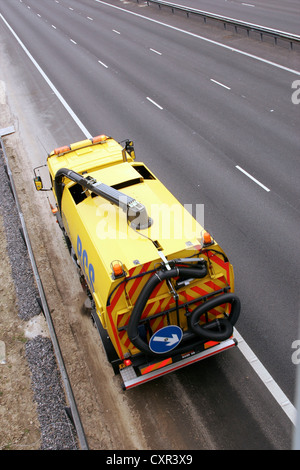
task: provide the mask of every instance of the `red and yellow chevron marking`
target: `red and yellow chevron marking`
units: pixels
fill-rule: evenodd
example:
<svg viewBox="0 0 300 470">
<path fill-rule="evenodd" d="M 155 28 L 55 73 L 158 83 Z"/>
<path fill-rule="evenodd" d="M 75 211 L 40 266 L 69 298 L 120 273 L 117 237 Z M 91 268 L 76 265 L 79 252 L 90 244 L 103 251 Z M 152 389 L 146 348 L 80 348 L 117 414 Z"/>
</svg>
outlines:
<svg viewBox="0 0 300 470">
<path fill-rule="evenodd" d="M 187 301 L 191 301 L 196 299 L 207 295 L 224 288 L 228 286 L 228 284 L 225 277 L 223 276 L 213 281 L 210 280 L 203 283 L 203 282 L 199 281 L 198 284 L 191 287 L 186 287 L 184 291 L 180 292 L 179 298 L 180 300 L 180 305 Z M 220 306 L 210 310 L 208 314 L 208 319 L 211 320 L 218 316 L 222 315 L 224 311 L 224 305 Z M 199 303 L 197 302 L 190 308 L 194 308 L 202 303 L 199 300 Z"/>
<path fill-rule="evenodd" d="M 203 255 L 206 255 L 208 259 L 211 263 L 216 263 L 219 267 L 220 268 L 225 271 L 225 277 L 226 275 L 228 285 L 231 285 L 230 272 L 230 264 L 227 260 L 227 262 L 221 257 L 209 249 L 204 252 L 203 251 Z"/>
<path fill-rule="evenodd" d="M 175 302 L 173 297 L 168 296 L 164 298 L 159 300 L 155 300 L 148 304 L 145 308 L 141 318 L 144 319 L 150 316 L 165 310 L 171 307 Z M 167 325 L 167 321 L 165 316 L 160 316 L 150 320 L 149 323 L 152 332 L 156 331 Z M 118 314 L 117 321 L 117 329 L 127 325 L 129 321 L 130 316 L 130 312 Z M 131 343 L 128 337 L 125 329 L 118 332 L 119 337 L 120 341 L 127 350 Z"/>
<path fill-rule="evenodd" d="M 153 274 L 151 273 L 132 280 L 128 280 L 126 284 L 126 292 L 124 283 L 119 286 L 112 297 L 110 305 L 107 309 L 111 327 L 118 349 L 120 357 L 123 357 L 123 349 L 128 350 L 132 345 L 125 329 L 118 331 L 121 327 L 127 326 L 130 316 L 131 310 L 130 306 L 134 305 L 144 285 Z M 223 259 L 212 252 L 208 251 L 204 253 L 208 258 L 210 263 L 215 263 L 218 268 L 214 268 L 221 276 L 217 278 L 194 281 L 190 286 L 186 286 L 183 291 L 179 291 L 179 307 L 188 301 L 192 301 L 229 286 L 230 270 L 229 262 L 225 262 Z M 163 281 L 157 285 L 151 294 L 145 308 L 141 318 L 145 319 L 175 306 L 175 301 L 171 294 L 165 282 Z M 152 332 L 153 333 L 167 325 L 167 318 L 165 314 L 149 320 L 149 324 Z M 226 305 L 222 305 L 208 311 L 208 320 L 210 321 L 218 316 L 222 316 Z M 150 268 L 151 263 L 147 263 L 142 266 L 138 266 L 129 271 L 130 276 L 134 276 L 147 272 Z M 180 315 L 181 327 L 185 329 L 186 323 L 185 309 L 180 309 Z M 192 305 L 193 310 L 197 305 L 201 304 L 201 300 Z M 170 323 L 174 314 L 174 323 L 176 323 L 175 316 L 175 312 L 170 315 Z M 133 348 L 132 353 L 138 352 L 136 348 Z"/>
<path fill-rule="evenodd" d="M 145 275 L 128 282 L 128 295 L 132 304 L 133 305 L 134 305 L 136 301 L 141 290 L 140 287 L 145 284 L 145 282 L 149 279 L 150 273 L 149 275 Z M 131 276 L 135 276 L 147 272 L 150 267 L 151 263 L 150 262 L 138 267 L 131 270 L 129 274 L 131 278 Z"/>
<path fill-rule="evenodd" d="M 115 295 L 112 297 L 111 302 L 109 306 L 107 306 L 107 311 L 110 325 L 117 348 L 117 351 L 120 358 L 123 359 L 124 357 L 121 345 L 120 346 L 118 332 L 113 317 L 113 313 L 123 292 L 124 292 L 124 284 L 121 284 L 116 291 Z"/>
<path fill-rule="evenodd" d="M 125 283 L 121 283 L 112 296 L 109 307 L 107 305 L 107 310 L 110 328 L 111 328 L 119 357 L 123 359 L 123 347 L 124 345 L 127 349 L 130 342 L 127 335 L 126 330 L 118 331 L 118 328 L 127 324 L 129 319 L 129 312 L 120 316 L 117 312 L 129 306 L 125 300 L 129 300 L 133 306 L 140 292 L 141 283 L 144 279 L 144 283 L 150 276 L 146 275 L 127 282 L 128 284 L 127 299 L 125 296 L 126 292 L 125 287 Z M 130 271 L 130 276 L 134 276 L 145 272 L 148 270 L 151 263 L 147 263 L 141 266 L 138 266 Z"/>
</svg>

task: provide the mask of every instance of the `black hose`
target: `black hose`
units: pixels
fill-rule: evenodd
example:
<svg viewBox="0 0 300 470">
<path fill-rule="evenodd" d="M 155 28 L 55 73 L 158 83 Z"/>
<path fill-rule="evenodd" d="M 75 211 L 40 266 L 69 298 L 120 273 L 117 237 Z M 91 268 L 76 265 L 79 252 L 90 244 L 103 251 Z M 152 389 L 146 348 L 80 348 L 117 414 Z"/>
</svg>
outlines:
<svg viewBox="0 0 300 470">
<path fill-rule="evenodd" d="M 239 299 L 235 294 L 229 293 L 216 296 L 195 308 L 189 319 L 190 328 L 195 335 L 203 340 L 224 341 L 233 335 L 233 326 L 238 319 L 240 312 L 241 304 Z M 150 350 L 148 345 L 141 337 L 139 333 L 139 322 L 146 304 L 154 288 L 161 282 L 172 277 L 193 278 L 201 278 L 205 277 L 207 273 L 207 268 L 205 264 L 200 267 L 195 268 L 189 267 L 176 267 L 169 270 L 162 270 L 155 273 L 147 282 L 142 290 L 134 307 L 129 321 L 127 331 L 130 341 L 141 351 L 148 355 L 157 355 Z M 231 304 L 231 310 L 228 318 L 217 318 L 207 324 L 199 325 L 200 317 L 210 310 L 226 303 Z M 167 355 L 178 354 L 181 348 L 175 348 L 175 352 L 168 352 Z M 160 353 L 160 357 L 165 356 Z"/>
<path fill-rule="evenodd" d="M 161 270 L 157 272 L 147 281 L 140 294 L 134 307 L 128 324 L 127 333 L 130 340 L 140 351 L 150 355 L 156 355 L 150 349 L 146 342 L 140 337 L 138 329 L 140 319 L 146 304 L 153 290 L 160 282 L 173 277 L 180 277 L 188 279 L 191 278 L 201 278 L 205 277 L 207 273 L 207 268 L 205 264 L 197 268 L 187 267 L 189 268 L 180 267 L 176 267 L 169 270 Z M 161 353 L 160 356 L 164 356 Z M 170 353 L 168 353 L 169 357 Z"/>
<path fill-rule="evenodd" d="M 239 298 L 235 294 L 227 293 L 228 294 L 223 294 L 205 302 L 199 306 L 195 308 L 191 315 L 190 320 L 191 329 L 199 336 L 205 339 L 217 341 L 223 341 L 229 338 L 233 332 L 233 326 L 239 317 L 241 305 Z M 227 303 L 231 303 L 231 311 L 228 317 L 214 320 L 206 324 L 200 325 L 199 322 L 200 318 L 208 311 L 221 305 Z"/>
</svg>

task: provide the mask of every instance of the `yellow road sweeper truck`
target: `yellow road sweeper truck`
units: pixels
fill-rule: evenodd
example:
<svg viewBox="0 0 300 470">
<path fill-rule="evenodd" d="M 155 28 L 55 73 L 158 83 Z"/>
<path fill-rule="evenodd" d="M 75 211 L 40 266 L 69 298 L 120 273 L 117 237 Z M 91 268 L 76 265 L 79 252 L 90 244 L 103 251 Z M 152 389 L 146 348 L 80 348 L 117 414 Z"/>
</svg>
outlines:
<svg viewBox="0 0 300 470">
<path fill-rule="evenodd" d="M 55 204 L 56 217 L 67 243 L 70 254 L 78 267 L 82 283 L 92 303 L 92 316 L 101 337 L 107 357 L 115 373 L 121 374 L 123 389 L 129 389 L 235 346 L 237 342 L 233 336 L 233 326 L 240 315 L 240 300 L 234 292 L 234 277 L 233 268 L 221 247 L 184 206 L 180 204 L 143 162 L 136 162 L 133 143 L 127 139 L 122 144 L 104 134 L 95 137 L 58 148 L 48 155 L 47 162 Z M 40 172 L 36 167 L 34 181 L 37 190 L 45 190 Z"/>
</svg>

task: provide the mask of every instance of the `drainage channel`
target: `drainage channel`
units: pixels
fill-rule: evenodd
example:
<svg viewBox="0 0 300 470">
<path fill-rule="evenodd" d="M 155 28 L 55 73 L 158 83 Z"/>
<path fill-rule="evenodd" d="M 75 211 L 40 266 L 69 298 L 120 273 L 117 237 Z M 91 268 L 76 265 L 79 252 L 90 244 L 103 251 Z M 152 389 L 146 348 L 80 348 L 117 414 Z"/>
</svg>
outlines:
<svg viewBox="0 0 300 470">
<path fill-rule="evenodd" d="M 37 287 L 39 295 L 39 303 L 46 320 L 54 352 L 61 376 L 69 406 L 65 407 L 66 414 L 74 426 L 76 431 L 81 450 L 88 450 L 88 446 L 83 428 L 67 372 L 52 320 L 44 290 L 39 274 L 32 249 L 23 214 L 19 202 L 16 190 L 12 173 L 9 164 L 2 136 L 15 132 L 13 129 L 6 129 L 1 129 L 0 136 L 0 153 L 2 153 L 4 160 L 5 168 L 8 178 L 9 185 L 12 192 L 22 229 L 22 235 L 26 245 L 34 277 Z"/>
</svg>

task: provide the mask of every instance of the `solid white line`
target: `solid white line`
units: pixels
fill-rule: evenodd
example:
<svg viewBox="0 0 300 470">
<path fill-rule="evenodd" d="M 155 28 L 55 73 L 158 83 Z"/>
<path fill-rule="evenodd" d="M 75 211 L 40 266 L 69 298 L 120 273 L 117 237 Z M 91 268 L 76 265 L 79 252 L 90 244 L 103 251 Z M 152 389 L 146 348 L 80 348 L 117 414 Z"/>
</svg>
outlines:
<svg viewBox="0 0 300 470">
<path fill-rule="evenodd" d="M 107 6 L 113 8 L 120 10 L 128 14 L 142 18 L 146 20 L 160 25 L 184 34 L 200 39 L 204 41 L 218 46 L 240 54 L 280 69 L 300 76 L 300 71 L 296 71 L 296 70 L 285 67 L 281 65 L 246 52 L 240 50 L 212 40 L 201 36 L 191 32 L 178 28 L 142 15 L 135 12 L 130 11 L 115 5 L 109 4 L 101 0 L 94 0 L 97 2 Z"/>
<path fill-rule="evenodd" d="M 217 81 L 213 79 L 210 79 L 211 81 L 229 90 L 231 90 L 231 88 L 225 85 L 220 82 Z"/>
<path fill-rule="evenodd" d="M 257 184 L 262 187 L 265 191 L 269 192 L 271 190 L 268 188 L 255 178 L 243 169 L 241 167 L 237 166 L 236 167 L 237 169 L 243 173 Z"/>
<path fill-rule="evenodd" d="M 99 63 L 106 68 L 108 68 L 108 66 L 104 63 L 99 60 L 98 59 L 98 63 Z"/>
<path fill-rule="evenodd" d="M 293 423 L 295 423 L 296 415 L 296 409 L 288 399 L 274 380 L 255 355 L 251 349 L 243 339 L 239 333 L 235 329 L 235 335 L 239 343 L 238 348 L 249 362 L 258 375 L 275 399 L 280 405 L 282 409 Z M 141 17 L 147 20 L 195 37 L 233 51 L 281 69 L 295 74 L 300 75 L 300 72 L 290 69 L 275 63 L 230 47 L 186 31 L 180 29 L 157 21 L 143 16 L 133 12 L 128 11 L 116 6 L 107 4 L 107 3 L 100 0 L 94 0 L 97 2 L 123 11 L 130 14 Z M 267 191 L 271 191 L 256 180 L 253 180 L 259 184 Z M 239 166 L 237 168 L 244 172 Z M 251 175 L 245 173 L 252 179 Z"/>
<path fill-rule="evenodd" d="M 242 5 L 250 7 L 255 7 L 255 5 L 247 3 L 242 3 Z"/>
<path fill-rule="evenodd" d="M 296 409 L 263 365 L 236 329 L 234 329 L 234 336 L 237 340 L 239 349 L 255 371 L 264 384 L 291 421 L 294 425 L 296 421 Z"/>
<path fill-rule="evenodd" d="M 22 48 L 32 62 L 45 80 L 49 86 L 55 94 L 65 108 L 86 137 L 87 138 L 92 138 L 92 136 L 71 108 L 45 73 L 30 53 L 26 47 L 6 20 L 0 12 L 0 16 L 3 21 L 11 32 Z"/>
<path fill-rule="evenodd" d="M 149 101 L 157 107 L 162 110 L 163 110 L 163 107 L 162 107 L 157 103 L 150 98 L 148 96 L 147 99 Z"/>
<path fill-rule="evenodd" d="M 151 51 L 159 55 L 162 55 L 162 53 L 154 49 L 150 48 L 150 52 Z"/>
</svg>

